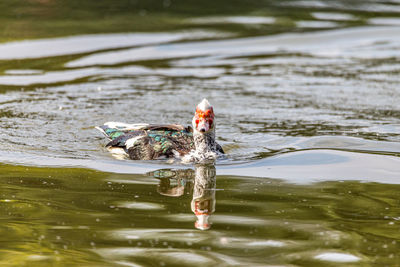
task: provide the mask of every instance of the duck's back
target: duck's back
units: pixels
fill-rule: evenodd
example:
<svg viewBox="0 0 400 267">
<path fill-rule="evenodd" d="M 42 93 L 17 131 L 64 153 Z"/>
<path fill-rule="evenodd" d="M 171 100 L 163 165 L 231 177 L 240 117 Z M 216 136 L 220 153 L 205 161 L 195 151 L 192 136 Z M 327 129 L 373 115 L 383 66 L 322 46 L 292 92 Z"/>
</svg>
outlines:
<svg viewBox="0 0 400 267">
<path fill-rule="evenodd" d="M 185 155 L 194 149 L 194 144 L 192 131 L 191 127 L 185 127 L 181 125 L 171 124 L 166 125 L 154 124 L 129 124 L 110 122 L 97 128 L 111 140 L 106 146 L 110 148 L 118 148 L 123 150 L 131 159 L 138 160 L 147 160 L 156 159 L 162 157 L 180 157 Z"/>
</svg>

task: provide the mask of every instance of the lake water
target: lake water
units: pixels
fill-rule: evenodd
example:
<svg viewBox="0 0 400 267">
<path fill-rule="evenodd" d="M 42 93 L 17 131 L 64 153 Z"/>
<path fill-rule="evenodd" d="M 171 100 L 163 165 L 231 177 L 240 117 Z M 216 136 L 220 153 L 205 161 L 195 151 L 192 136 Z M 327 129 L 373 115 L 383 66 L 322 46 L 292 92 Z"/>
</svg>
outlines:
<svg viewBox="0 0 400 267">
<path fill-rule="evenodd" d="M 1 227 L 0 264 L 11 266 L 195 266 L 398 266 L 400 262 L 400 3 L 396 1 L 247 1 L 138 1 L 70 1 L 32 0 L 0 3 L 0 115 L 1 119 L 0 194 Z M 213 104 L 216 115 L 218 141 L 228 154 L 213 166 L 176 165 L 164 160 L 148 162 L 115 159 L 104 147 L 106 140 L 94 127 L 108 121 L 190 124 L 196 104 L 205 96 Z"/>
</svg>

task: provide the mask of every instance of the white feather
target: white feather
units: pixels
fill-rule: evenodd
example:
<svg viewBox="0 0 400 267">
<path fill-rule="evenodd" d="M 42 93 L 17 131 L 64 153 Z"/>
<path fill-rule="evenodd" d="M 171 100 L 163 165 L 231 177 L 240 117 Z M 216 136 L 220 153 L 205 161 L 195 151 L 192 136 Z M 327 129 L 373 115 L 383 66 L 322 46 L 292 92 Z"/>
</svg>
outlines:
<svg viewBox="0 0 400 267">
<path fill-rule="evenodd" d="M 173 153 L 175 158 L 179 159 L 182 158 L 182 157 L 178 151 L 174 149 L 173 148 L 172 153 Z"/>
<path fill-rule="evenodd" d="M 197 106 L 197 108 L 201 109 L 199 110 L 205 111 L 211 108 L 212 107 L 210 103 L 209 103 L 207 99 L 203 99 Z"/>
<path fill-rule="evenodd" d="M 112 153 L 112 154 L 127 155 L 127 154 L 123 148 L 119 147 L 107 147 L 108 151 Z"/>
<path fill-rule="evenodd" d="M 123 148 L 119 147 L 107 147 L 108 151 L 112 153 L 110 154 L 115 158 L 121 160 L 127 159 L 128 157 L 128 155 Z"/>
<path fill-rule="evenodd" d="M 101 132 L 107 137 L 108 137 L 108 136 L 105 131 L 101 128 L 97 126 L 94 128 L 98 130 Z"/>
<path fill-rule="evenodd" d="M 215 161 L 219 156 L 219 154 L 215 152 L 211 151 L 210 151 L 203 153 L 198 152 L 200 151 L 193 150 L 187 154 L 183 157 L 182 158 L 182 163 L 188 164 L 189 163 L 205 163 L 209 162 L 210 163 Z"/>
<path fill-rule="evenodd" d="M 144 123 L 130 124 L 119 122 L 107 122 L 103 124 L 107 126 L 110 128 L 112 128 L 122 130 L 139 130 L 144 128 L 148 126 L 149 124 Z"/>
<path fill-rule="evenodd" d="M 136 142 L 137 141 L 145 136 L 137 136 L 132 138 L 131 138 L 126 141 L 125 144 L 125 145 L 128 150 L 131 146 L 132 148 Z"/>
</svg>

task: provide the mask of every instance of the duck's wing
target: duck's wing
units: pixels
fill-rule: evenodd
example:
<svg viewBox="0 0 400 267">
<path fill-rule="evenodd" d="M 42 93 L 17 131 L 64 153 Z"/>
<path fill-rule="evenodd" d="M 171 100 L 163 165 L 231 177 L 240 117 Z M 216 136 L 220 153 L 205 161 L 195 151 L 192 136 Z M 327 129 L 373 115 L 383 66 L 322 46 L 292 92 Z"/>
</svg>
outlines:
<svg viewBox="0 0 400 267">
<path fill-rule="evenodd" d="M 145 134 L 140 136 L 134 137 L 126 141 L 126 148 L 130 158 L 133 159 L 155 159 L 161 157 L 180 157 L 190 152 L 194 147 L 193 136 L 191 132 L 187 132 L 185 129 L 179 131 L 169 128 L 166 129 L 164 125 L 163 128 L 157 128 L 153 130 L 145 131 Z"/>
<path fill-rule="evenodd" d="M 133 133 L 139 131 L 149 131 L 154 130 L 163 131 L 161 130 L 168 131 L 175 131 L 179 132 L 181 131 L 192 132 L 192 128 L 190 126 L 186 127 L 178 124 L 147 124 L 143 123 L 135 124 L 129 124 L 118 122 L 108 122 L 103 125 L 95 128 L 102 132 L 105 136 L 112 140 L 126 134 Z"/>
<path fill-rule="evenodd" d="M 148 130 L 158 130 L 171 131 L 175 131 L 179 132 L 182 131 L 192 132 L 192 128 L 190 126 L 186 127 L 182 126 L 184 125 L 174 124 L 148 124 L 147 126 L 143 126 L 143 128 L 141 129 Z"/>
<path fill-rule="evenodd" d="M 144 131 L 141 129 L 145 129 L 150 124 L 129 124 L 117 122 L 108 122 L 101 126 L 95 127 L 97 129 L 105 135 L 109 140 L 113 140 L 121 136 L 131 133 L 139 131 Z"/>
<path fill-rule="evenodd" d="M 106 146 L 110 148 L 114 148 L 118 147 L 124 149 L 131 159 L 154 159 L 161 156 L 170 157 L 184 155 L 194 148 L 193 136 L 191 127 L 185 127 L 181 125 L 173 124 L 129 124 L 112 122 L 108 122 L 103 125 L 96 128 L 109 138 L 110 142 Z"/>
</svg>

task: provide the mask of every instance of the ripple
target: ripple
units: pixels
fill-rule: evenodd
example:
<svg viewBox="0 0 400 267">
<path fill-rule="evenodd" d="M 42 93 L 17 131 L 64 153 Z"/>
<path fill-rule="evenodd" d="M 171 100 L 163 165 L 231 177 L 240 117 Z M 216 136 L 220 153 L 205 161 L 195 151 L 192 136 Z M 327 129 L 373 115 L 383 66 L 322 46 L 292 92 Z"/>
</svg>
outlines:
<svg viewBox="0 0 400 267">
<path fill-rule="evenodd" d="M 72 230 L 72 229 L 87 230 L 91 228 L 87 226 L 73 226 L 63 225 L 60 225 L 56 226 L 51 226 L 50 229 L 59 230 Z"/>
<path fill-rule="evenodd" d="M 282 51 L 308 53 L 318 56 L 333 57 L 341 56 L 354 58 L 372 56 L 377 57 L 376 53 L 371 54 L 367 49 L 372 49 L 377 52 L 375 47 L 373 46 L 377 40 L 384 38 L 388 44 L 396 43 L 400 43 L 399 28 L 394 26 L 382 26 L 380 27 L 361 27 L 299 34 L 295 33 L 249 38 L 242 38 L 227 40 L 194 42 L 190 42 L 182 44 L 173 44 L 127 49 L 119 51 L 107 52 L 99 53 L 83 57 L 79 59 L 68 62 L 65 67 L 80 67 L 98 65 L 111 65 L 144 60 L 163 60 L 184 57 L 195 57 L 216 55 L 230 57 L 252 55 L 265 55 L 275 53 Z M 399 50 L 393 49 L 379 51 L 378 57 L 394 57 L 400 55 Z M 326 21 L 322 22 L 312 21 L 313 24 L 324 23 L 328 26 L 333 26 Z M 321 46 L 319 40 L 325 40 L 325 45 Z M 359 48 L 363 45 L 363 49 Z"/>
<path fill-rule="evenodd" d="M 252 163 L 234 166 L 222 166 L 217 170 L 217 174 L 222 175 L 231 175 L 258 176 L 262 174 L 265 177 L 271 177 L 287 179 L 291 182 L 303 184 L 323 180 L 349 180 L 376 181 L 382 183 L 391 183 L 396 184 L 400 183 L 398 178 L 400 158 L 391 156 L 330 150 L 318 150 L 314 151 L 310 150 L 282 154 L 278 156 L 267 158 L 261 161 Z M 320 159 L 324 160 L 324 164 L 320 164 Z"/>
<path fill-rule="evenodd" d="M 39 72 L 32 75 L 23 71 L 18 73 L 17 76 L 13 71 L 11 75 L 4 75 L 0 76 L 0 84 L 5 85 L 22 86 L 26 86 L 38 84 L 50 84 L 66 82 L 72 82 L 75 80 L 92 77 L 98 77 L 105 78 L 111 76 L 122 76 L 126 75 L 130 77 L 134 76 L 155 75 L 174 77 L 191 77 L 206 78 L 215 77 L 224 74 L 226 70 L 219 68 L 171 68 L 165 69 L 161 68 L 155 69 L 147 68 L 139 66 L 129 66 L 131 67 L 115 68 L 83 68 L 76 70 L 67 70 L 57 71 Z"/>
<path fill-rule="evenodd" d="M 47 260 L 51 258 L 50 256 L 40 255 L 35 254 L 33 255 L 27 255 L 27 260 L 32 261 L 40 261 Z"/>
<path fill-rule="evenodd" d="M 122 258 L 131 257 L 147 258 L 156 259 L 162 264 L 207 264 L 212 264 L 224 262 L 237 263 L 235 260 L 225 255 L 222 255 L 218 253 L 203 252 L 201 251 L 193 252 L 190 250 L 169 248 L 165 249 L 157 248 L 140 248 L 120 247 L 118 248 L 111 248 L 93 249 L 93 253 L 94 252 L 100 255 L 105 258 L 117 260 Z"/>
<path fill-rule="evenodd" d="M 243 247 L 257 249 L 265 247 L 274 247 L 279 248 L 287 246 L 287 242 L 285 242 L 277 240 L 265 240 L 259 239 L 253 238 L 255 239 L 244 238 L 220 237 L 218 241 L 214 241 L 214 244 L 218 246 L 224 247 L 237 248 L 241 248 Z"/>
<path fill-rule="evenodd" d="M 332 1 L 302 0 L 295 1 L 284 1 L 279 5 L 297 7 L 310 8 L 331 9 L 349 11 L 351 10 L 369 12 L 383 12 L 396 13 L 400 12 L 400 6 L 398 5 L 382 3 L 373 3 L 373 1 L 365 3 L 363 1 L 350 5 L 345 2 Z M 397 4 L 398 2 L 392 0 L 392 2 Z"/>
<path fill-rule="evenodd" d="M 141 267 L 145 265 L 142 265 L 130 262 L 124 261 L 115 261 L 116 264 L 124 266 L 133 267 Z"/>
<path fill-rule="evenodd" d="M 120 202 L 115 204 L 117 207 L 130 209 L 145 210 L 163 210 L 165 209 L 164 205 L 158 204 L 159 203 L 141 202 Z"/>
<path fill-rule="evenodd" d="M 205 234 L 201 232 L 195 230 L 175 229 L 156 229 L 122 229 L 110 231 L 105 233 L 109 237 L 116 240 L 127 240 L 131 239 L 135 240 L 137 239 L 148 240 L 153 239 L 171 241 L 177 241 L 188 242 L 192 243 L 199 242 L 206 240 L 211 234 L 209 233 Z M 217 231 L 212 234 L 217 235 Z"/>
<path fill-rule="evenodd" d="M 166 218 L 171 221 L 181 222 L 183 221 L 188 222 L 192 222 L 193 220 L 193 214 L 190 214 L 178 213 L 176 214 L 164 216 Z"/>
<path fill-rule="evenodd" d="M 7 202 L 5 203 L 11 202 L 15 202 L 18 200 L 8 199 L 1 199 L 0 202 Z"/>
<path fill-rule="evenodd" d="M 142 265 L 126 261 L 115 261 L 116 264 L 124 266 L 133 267 L 142 267 L 145 265 Z"/>
<path fill-rule="evenodd" d="M 197 24 L 212 24 L 227 23 L 248 24 L 270 24 L 275 23 L 276 19 L 273 17 L 250 16 L 231 16 L 223 17 L 225 16 L 220 16 L 218 17 L 201 17 L 188 20 L 188 22 L 194 23 Z"/>
<path fill-rule="evenodd" d="M 372 18 L 368 20 L 369 25 L 370 24 L 379 25 L 400 25 L 400 19 L 395 17 L 391 18 L 385 17 L 387 18 Z"/>
<path fill-rule="evenodd" d="M 335 22 L 329 21 L 298 21 L 297 23 L 296 21 L 296 26 L 302 28 L 335 28 L 339 26 L 339 24 Z"/>
<path fill-rule="evenodd" d="M 163 43 L 187 39 L 211 38 L 216 37 L 217 33 L 210 31 L 192 31 L 188 32 L 166 33 L 134 33 L 112 34 L 98 34 L 46 39 L 36 40 L 30 40 L 0 44 L 0 60 L 21 59 L 49 57 L 84 53 L 108 49 L 114 49 L 124 47 L 146 45 L 158 43 Z"/>
<path fill-rule="evenodd" d="M 220 215 L 214 214 L 212 217 L 212 221 L 216 223 L 230 224 L 249 225 L 262 225 L 267 223 L 267 221 L 262 219 L 254 218 L 250 217 L 246 217 L 227 215 Z"/>
<path fill-rule="evenodd" d="M 355 20 L 358 19 L 354 16 L 350 14 L 342 13 L 324 12 L 314 12 L 310 14 L 314 17 L 314 18 L 324 20 L 331 20 L 342 21 Z"/>
<path fill-rule="evenodd" d="M 35 84 L 46 84 L 51 83 L 70 82 L 79 79 L 83 78 L 88 77 L 97 73 L 101 70 L 94 68 L 88 68 L 86 69 L 75 70 L 61 71 L 51 71 L 44 73 L 39 73 L 35 75 L 22 74 L 16 75 L 4 75 L 0 76 L 0 84 L 4 85 L 23 86 L 27 86 Z"/>
<path fill-rule="evenodd" d="M 41 70 L 27 69 L 23 69 L 17 70 L 17 69 L 15 70 L 6 70 L 4 73 L 8 75 L 36 75 L 41 74 L 44 72 Z"/>
<path fill-rule="evenodd" d="M 360 258 L 351 254 L 343 253 L 326 252 L 315 256 L 314 258 L 320 260 L 325 261 L 338 262 L 342 263 L 349 262 L 355 262 L 360 261 Z"/>
<path fill-rule="evenodd" d="M 248 246 L 252 246 L 261 247 L 259 246 L 265 247 L 263 246 L 272 247 L 282 247 L 286 245 L 284 242 L 273 240 L 266 240 L 262 241 L 252 241 L 247 243 Z"/>
</svg>

